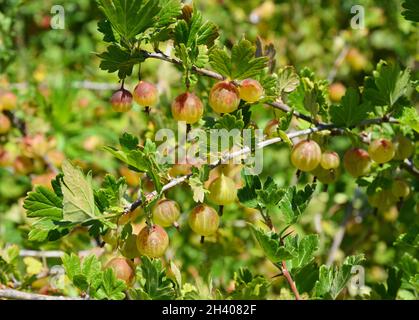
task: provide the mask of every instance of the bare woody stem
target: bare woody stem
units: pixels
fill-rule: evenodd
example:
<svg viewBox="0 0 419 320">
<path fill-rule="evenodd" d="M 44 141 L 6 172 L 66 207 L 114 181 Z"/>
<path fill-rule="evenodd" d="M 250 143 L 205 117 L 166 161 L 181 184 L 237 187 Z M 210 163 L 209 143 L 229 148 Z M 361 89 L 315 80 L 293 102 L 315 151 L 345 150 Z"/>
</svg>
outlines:
<svg viewBox="0 0 419 320">
<path fill-rule="evenodd" d="M 282 260 L 281 265 L 281 270 L 289 285 L 294 295 L 296 300 L 301 300 L 301 298 L 297 288 L 286 266 L 286 262 Z"/>
<path fill-rule="evenodd" d="M 0 289 L 0 298 L 10 299 L 17 300 L 84 300 L 83 298 L 77 297 L 54 296 L 39 294 L 30 293 L 12 289 Z"/>
</svg>

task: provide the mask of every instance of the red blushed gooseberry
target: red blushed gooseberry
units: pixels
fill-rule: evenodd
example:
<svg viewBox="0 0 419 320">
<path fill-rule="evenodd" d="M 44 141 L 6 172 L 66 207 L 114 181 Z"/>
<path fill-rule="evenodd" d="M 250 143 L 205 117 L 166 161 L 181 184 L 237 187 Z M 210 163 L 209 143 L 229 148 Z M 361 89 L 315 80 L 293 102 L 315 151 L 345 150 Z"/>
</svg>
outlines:
<svg viewBox="0 0 419 320">
<path fill-rule="evenodd" d="M 17 98 L 15 94 L 11 92 L 3 92 L 5 93 L 0 93 L 0 111 L 3 110 L 14 110 L 17 104 Z"/>
<path fill-rule="evenodd" d="M 169 243 L 169 238 L 165 230 L 161 227 L 157 225 L 150 226 L 145 226 L 139 233 L 137 237 L 137 247 L 141 255 L 145 255 L 151 258 L 158 258 L 163 256 L 168 247 Z"/>
<path fill-rule="evenodd" d="M 144 107 L 148 107 L 155 106 L 158 100 L 158 92 L 157 87 L 153 84 L 146 81 L 140 81 L 136 86 L 133 92 L 133 97 L 136 102 L 140 105 Z"/>
<path fill-rule="evenodd" d="M 133 281 L 135 277 L 135 267 L 132 262 L 127 259 L 121 257 L 117 257 L 112 259 L 105 265 L 105 269 L 111 268 L 114 272 L 117 278 L 124 281 L 127 285 L 130 285 Z"/>
<path fill-rule="evenodd" d="M 208 199 L 215 204 L 224 206 L 234 202 L 237 197 L 237 189 L 234 180 L 227 176 L 222 173 L 222 174 L 211 183 L 208 189 L 209 189 Z"/>
<path fill-rule="evenodd" d="M 241 82 L 241 83 L 238 89 L 239 91 L 239 95 L 241 99 L 247 102 L 252 103 L 256 102 L 260 100 L 264 93 L 264 90 L 260 83 L 256 80 L 252 79 L 246 79 Z"/>
<path fill-rule="evenodd" d="M 0 113 L 0 135 L 2 135 L 6 134 L 10 131 L 11 127 L 11 122 L 9 118 L 5 115 L 2 113 Z"/>
<path fill-rule="evenodd" d="M 321 159 L 321 150 L 319 146 L 315 141 L 311 140 L 303 140 L 296 144 L 293 148 L 291 152 L 291 161 L 293 165 L 297 168 L 302 171 L 307 172 L 314 170 L 320 163 Z"/>
<path fill-rule="evenodd" d="M 114 111 L 119 112 L 125 112 L 129 111 L 132 107 L 132 100 L 133 98 L 131 93 L 127 90 L 123 88 L 122 88 L 112 94 L 111 101 L 112 107 Z"/>
<path fill-rule="evenodd" d="M 369 144 L 368 152 L 372 160 L 379 164 L 385 163 L 388 162 L 393 159 L 393 158 L 395 154 L 395 149 L 393 144 L 390 140 L 384 139 L 379 139 L 371 142 L 370 146 Z"/>
<path fill-rule="evenodd" d="M 370 157 L 367 151 L 359 148 L 354 148 L 347 151 L 344 156 L 343 163 L 346 170 L 350 175 L 356 178 L 365 175 L 369 173 L 371 165 Z"/>
<path fill-rule="evenodd" d="M 338 168 L 340 164 L 340 160 L 339 155 L 335 152 L 331 151 L 327 151 L 322 154 L 320 164 L 324 169 L 333 169 Z"/>
<path fill-rule="evenodd" d="M 343 84 L 338 82 L 339 83 L 334 83 L 330 85 L 329 90 L 329 97 L 332 102 L 340 102 L 342 98 L 345 94 L 346 92 L 346 88 Z"/>
<path fill-rule="evenodd" d="M 188 92 L 178 95 L 174 101 L 171 106 L 172 114 L 175 120 L 180 121 L 184 121 L 188 124 L 192 124 L 198 122 L 201 118 L 203 114 L 204 107 L 201 101 L 195 94 Z"/>
<path fill-rule="evenodd" d="M 410 157 L 413 154 L 414 150 L 414 145 L 412 141 L 408 138 L 404 136 L 399 134 L 400 135 L 397 135 L 393 141 L 393 144 L 395 148 L 395 151 L 394 160 L 403 160 Z"/>
<path fill-rule="evenodd" d="M 175 201 L 167 199 L 161 199 L 156 203 L 152 209 L 153 221 L 157 224 L 164 227 L 174 226 L 178 227 L 177 220 L 180 215 L 180 210 L 179 205 Z"/>
<path fill-rule="evenodd" d="M 218 113 L 229 113 L 235 111 L 239 107 L 240 99 L 239 92 L 237 88 L 232 82 L 223 81 L 215 84 L 212 88 L 209 95 L 209 104 L 214 111 Z"/>
<path fill-rule="evenodd" d="M 204 204 L 200 204 L 192 210 L 189 216 L 189 224 L 192 230 L 196 233 L 202 236 L 210 236 L 216 233 L 219 225 L 219 217 L 217 212 L 213 208 L 208 206 Z"/>
</svg>

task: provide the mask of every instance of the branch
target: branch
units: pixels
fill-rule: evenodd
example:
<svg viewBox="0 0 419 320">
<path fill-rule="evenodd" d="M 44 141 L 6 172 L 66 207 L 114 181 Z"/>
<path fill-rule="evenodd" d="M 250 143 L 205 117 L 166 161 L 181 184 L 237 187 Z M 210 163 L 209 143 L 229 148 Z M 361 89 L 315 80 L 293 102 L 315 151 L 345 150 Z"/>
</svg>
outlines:
<svg viewBox="0 0 419 320">
<path fill-rule="evenodd" d="M 19 300 L 84 300 L 83 298 L 77 297 L 54 296 L 38 294 L 30 293 L 17 290 L 13 289 L 0 289 L 0 298 Z"/>
<path fill-rule="evenodd" d="M 281 270 L 284 276 L 289 284 L 291 289 L 295 296 L 296 301 L 297 300 L 301 300 L 298 290 L 296 287 L 295 283 L 292 278 L 286 266 L 286 262 L 282 260 L 281 265 Z"/>
<path fill-rule="evenodd" d="M 407 171 L 413 175 L 417 178 L 419 178 L 419 169 L 414 166 L 413 162 L 409 159 L 405 159 L 401 166 L 403 168 Z"/>
</svg>

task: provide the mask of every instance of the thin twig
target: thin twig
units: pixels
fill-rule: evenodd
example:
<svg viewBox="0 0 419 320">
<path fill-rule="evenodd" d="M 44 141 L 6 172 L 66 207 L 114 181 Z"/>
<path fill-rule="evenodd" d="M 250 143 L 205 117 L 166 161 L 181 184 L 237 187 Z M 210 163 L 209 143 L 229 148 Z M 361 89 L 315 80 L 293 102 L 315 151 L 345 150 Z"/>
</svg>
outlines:
<svg viewBox="0 0 419 320">
<path fill-rule="evenodd" d="M 281 270 L 289 285 L 294 295 L 296 300 L 301 300 L 301 298 L 297 288 L 286 266 L 286 262 L 282 260 L 281 265 Z"/>
<path fill-rule="evenodd" d="M 17 290 L 13 289 L 0 289 L 0 298 L 18 300 L 86 300 L 79 297 L 54 296 L 39 294 L 30 293 Z"/>
</svg>

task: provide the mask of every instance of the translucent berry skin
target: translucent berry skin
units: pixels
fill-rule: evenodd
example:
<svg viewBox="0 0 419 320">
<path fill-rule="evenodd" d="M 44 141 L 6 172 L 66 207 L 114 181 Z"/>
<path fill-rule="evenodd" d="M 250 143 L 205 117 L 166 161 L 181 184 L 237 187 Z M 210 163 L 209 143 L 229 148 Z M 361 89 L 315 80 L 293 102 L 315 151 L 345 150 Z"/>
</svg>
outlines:
<svg viewBox="0 0 419 320">
<path fill-rule="evenodd" d="M 131 93 L 127 90 L 122 88 L 114 93 L 111 98 L 111 102 L 113 110 L 117 112 L 125 112 L 129 111 L 132 107 L 132 100 L 133 98 Z"/>
<path fill-rule="evenodd" d="M 0 93 L 0 111 L 3 110 L 14 110 L 17 104 L 17 98 L 15 94 L 11 92 L 6 92 L 4 93 Z"/>
<path fill-rule="evenodd" d="M 322 168 L 327 169 L 334 169 L 338 168 L 340 164 L 340 160 L 339 156 L 336 152 L 330 151 L 326 151 L 322 154 L 320 164 Z"/>
<path fill-rule="evenodd" d="M 135 277 L 135 268 L 131 261 L 121 257 L 111 259 L 105 266 L 105 269 L 109 268 L 113 269 L 114 272 L 117 278 L 124 281 L 127 285 L 130 285 L 133 281 Z"/>
<path fill-rule="evenodd" d="M 379 164 L 385 163 L 388 162 L 393 159 L 393 158 L 395 154 L 395 149 L 393 144 L 390 140 L 384 139 L 379 139 L 374 141 L 369 145 L 368 152 L 372 160 Z"/>
<path fill-rule="evenodd" d="M 216 233 L 219 225 L 219 217 L 217 212 L 213 208 L 208 206 L 204 204 L 200 204 L 192 210 L 189 216 L 189 224 L 192 230 L 196 233 L 202 236 L 210 236 Z"/>
<path fill-rule="evenodd" d="M 393 182 L 391 190 L 393 194 L 397 199 L 404 198 L 408 197 L 410 193 L 410 186 L 404 181 L 400 179 L 397 179 Z"/>
<path fill-rule="evenodd" d="M 234 202 L 237 197 L 237 189 L 234 180 L 227 176 L 222 174 L 212 182 L 208 188 L 210 192 L 208 195 L 208 199 L 212 202 L 218 205 L 227 205 Z"/>
<path fill-rule="evenodd" d="M 320 182 L 326 184 L 330 184 L 335 183 L 338 179 L 340 175 L 340 170 L 341 169 L 337 168 L 326 169 L 321 166 L 319 166 L 311 172 Z"/>
<path fill-rule="evenodd" d="M 369 173 L 371 165 L 370 157 L 367 151 L 359 148 L 354 148 L 347 151 L 344 156 L 343 162 L 345 170 L 352 176 L 356 178 L 365 175 Z"/>
<path fill-rule="evenodd" d="M 226 81 L 222 81 L 215 84 L 212 88 L 209 95 L 209 104 L 214 111 L 218 113 L 229 113 L 234 111 L 238 108 L 240 101 L 240 95 L 238 90 L 235 85 L 231 83 Z"/>
<path fill-rule="evenodd" d="M 112 246 L 112 247 L 116 247 L 117 246 L 118 238 L 118 230 L 116 229 L 108 229 L 106 233 L 102 236 L 103 241 L 108 244 Z"/>
<path fill-rule="evenodd" d="M 202 103 L 200 99 L 194 94 L 189 92 L 187 92 L 178 96 L 174 101 L 171 106 L 172 114 L 175 120 L 180 121 L 184 121 L 188 124 L 193 124 L 199 121 L 202 117 L 204 108 Z"/>
<path fill-rule="evenodd" d="M 11 127 L 11 122 L 9 118 L 5 115 L 2 113 L 0 113 L 0 135 L 2 135 L 6 134 L 10 131 Z"/>
<path fill-rule="evenodd" d="M 264 130 L 264 134 L 269 138 L 272 138 L 277 136 L 277 130 L 279 126 L 279 121 L 276 119 L 271 119 L 266 125 Z"/>
<path fill-rule="evenodd" d="M 151 258 L 158 258 L 163 256 L 169 244 L 169 238 L 165 230 L 161 227 L 157 225 L 153 225 L 152 227 L 145 226 L 139 233 L 137 237 L 137 247 L 141 255 L 147 256 Z"/>
<path fill-rule="evenodd" d="M 414 152 L 414 145 L 412 141 L 406 137 L 401 135 L 397 135 L 394 140 L 393 143 L 395 150 L 394 160 L 403 160 L 410 157 Z"/>
<path fill-rule="evenodd" d="M 315 141 L 311 140 L 303 140 L 296 144 L 293 148 L 291 152 L 291 161 L 293 165 L 297 168 L 302 171 L 307 172 L 314 170 L 320 163 L 321 159 L 321 150 L 319 146 Z"/>
<path fill-rule="evenodd" d="M 133 93 L 133 97 L 135 101 L 135 102 L 144 107 L 149 107 L 154 106 L 157 104 L 158 98 L 158 92 L 157 87 L 153 84 L 146 81 L 140 81 L 136 86 L 134 89 Z"/>
<path fill-rule="evenodd" d="M 153 221 L 157 224 L 164 227 L 168 227 L 174 225 L 178 219 L 180 215 L 180 210 L 179 205 L 175 201 L 167 199 L 161 199 L 156 203 L 152 209 Z"/>
<path fill-rule="evenodd" d="M 393 195 L 392 191 L 388 189 L 384 189 L 368 197 L 368 202 L 369 202 L 371 206 L 376 208 L 380 211 L 385 211 L 389 209 L 395 204 L 397 203 L 398 199 Z"/>
<path fill-rule="evenodd" d="M 133 259 L 140 256 L 140 253 L 137 247 L 137 236 L 134 234 L 132 234 L 127 237 L 122 245 L 121 250 L 122 255 L 127 258 L 129 259 Z"/>
<path fill-rule="evenodd" d="M 241 83 L 238 89 L 239 91 L 239 95 L 241 99 L 247 102 L 252 103 L 256 102 L 260 100 L 264 93 L 264 90 L 260 83 L 256 80 L 252 79 L 246 79 L 241 82 Z"/>
</svg>

